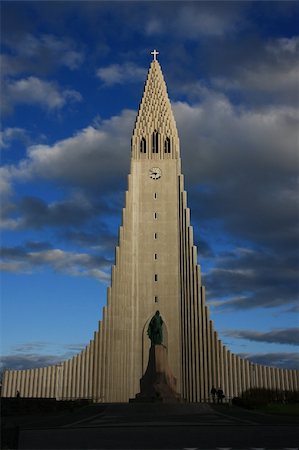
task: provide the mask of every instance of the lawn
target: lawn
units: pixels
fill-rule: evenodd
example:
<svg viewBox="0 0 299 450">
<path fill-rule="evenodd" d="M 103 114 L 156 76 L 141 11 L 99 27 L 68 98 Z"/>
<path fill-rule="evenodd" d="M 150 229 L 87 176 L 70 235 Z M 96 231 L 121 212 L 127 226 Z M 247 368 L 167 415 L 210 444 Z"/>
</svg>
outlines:
<svg viewBox="0 0 299 450">
<path fill-rule="evenodd" d="M 259 410 L 269 413 L 284 415 L 290 415 L 294 416 L 298 415 L 299 417 L 299 404 L 297 403 L 283 404 L 275 403 L 271 403 L 269 404 L 259 408 Z"/>
</svg>

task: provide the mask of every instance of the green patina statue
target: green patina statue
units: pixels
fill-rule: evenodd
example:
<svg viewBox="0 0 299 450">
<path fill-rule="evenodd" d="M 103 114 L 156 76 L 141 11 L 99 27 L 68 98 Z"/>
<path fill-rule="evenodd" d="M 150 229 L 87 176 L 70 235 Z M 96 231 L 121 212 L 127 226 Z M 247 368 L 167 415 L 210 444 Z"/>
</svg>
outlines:
<svg viewBox="0 0 299 450">
<path fill-rule="evenodd" d="M 162 330 L 163 320 L 161 316 L 159 311 L 156 311 L 155 315 L 152 318 L 149 324 L 148 328 L 147 333 L 151 341 L 152 346 L 153 345 L 161 345 L 163 340 L 163 334 Z"/>
</svg>

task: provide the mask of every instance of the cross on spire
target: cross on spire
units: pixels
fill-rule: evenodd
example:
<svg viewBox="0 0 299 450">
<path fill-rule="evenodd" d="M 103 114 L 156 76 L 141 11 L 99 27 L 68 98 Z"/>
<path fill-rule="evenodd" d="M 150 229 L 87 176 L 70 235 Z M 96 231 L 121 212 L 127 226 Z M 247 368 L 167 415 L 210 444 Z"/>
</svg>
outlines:
<svg viewBox="0 0 299 450">
<path fill-rule="evenodd" d="M 150 53 L 153 55 L 153 60 L 156 61 L 157 60 L 156 56 L 160 53 L 155 49 Z"/>
</svg>

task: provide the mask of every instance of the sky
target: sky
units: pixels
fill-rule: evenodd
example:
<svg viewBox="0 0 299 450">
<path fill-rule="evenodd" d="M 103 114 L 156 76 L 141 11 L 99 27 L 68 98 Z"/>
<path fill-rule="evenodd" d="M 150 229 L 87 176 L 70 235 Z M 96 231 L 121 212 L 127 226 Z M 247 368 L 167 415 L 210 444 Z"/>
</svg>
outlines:
<svg viewBox="0 0 299 450">
<path fill-rule="evenodd" d="M 298 22 L 299 4 L 295 2 L 191 2 L 185 1 L 149 2 L 1 1 L 1 8 L 1 245 L 1 340 L 2 368 L 24 369 L 58 363 L 80 351 L 92 338 L 102 314 L 110 279 L 130 164 L 130 141 L 146 75 L 152 58 L 150 51 L 157 48 L 180 138 L 182 164 L 195 239 L 211 316 L 222 340 L 230 350 L 255 362 L 285 368 L 299 368 L 298 293 L 298 215 L 298 102 Z"/>
</svg>

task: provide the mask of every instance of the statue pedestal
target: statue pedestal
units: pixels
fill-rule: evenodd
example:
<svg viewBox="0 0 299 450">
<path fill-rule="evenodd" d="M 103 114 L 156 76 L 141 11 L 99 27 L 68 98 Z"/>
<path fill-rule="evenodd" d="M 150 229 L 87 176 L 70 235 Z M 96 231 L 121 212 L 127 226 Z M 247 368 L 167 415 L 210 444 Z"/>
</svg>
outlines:
<svg viewBox="0 0 299 450">
<path fill-rule="evenodd" d="M 148 402 L 176 402 L 180 401 L 180 396 L 176 391 L 176 383 L 177 381 L 172 372 L 168 364 L 167 348 L 162 345 L 152 345 L 149 351 L 149 359 L 147 368 L 145 373 L 140 380 L 140 393 L 138 393 L 133 401 Z"/>
</svg>

